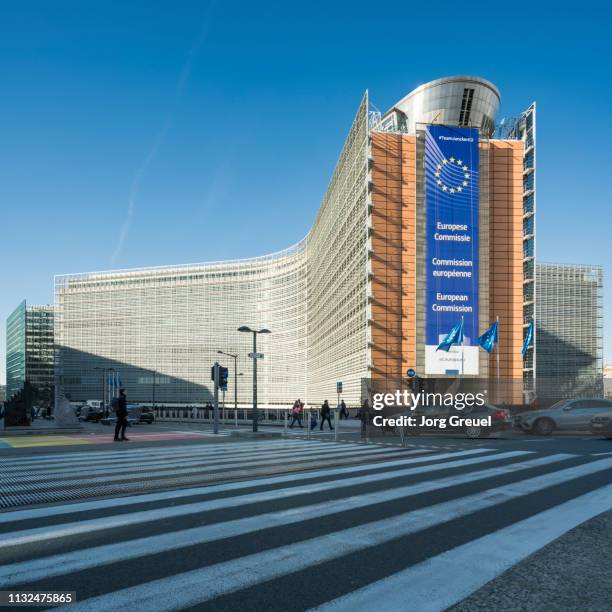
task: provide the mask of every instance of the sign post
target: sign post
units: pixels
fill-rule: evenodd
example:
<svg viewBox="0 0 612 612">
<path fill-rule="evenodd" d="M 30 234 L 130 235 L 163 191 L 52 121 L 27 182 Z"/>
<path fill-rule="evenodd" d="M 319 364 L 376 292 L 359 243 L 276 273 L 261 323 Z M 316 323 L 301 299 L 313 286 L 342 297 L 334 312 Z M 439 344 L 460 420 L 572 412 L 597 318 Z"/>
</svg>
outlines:
<svg viewBox="0 0 612 612">
<path fill-rule="evenodd" d="M 334 437 L 335 441 L 339 440 L 338 439 L 338 427 L 340 419 L 338 415 L 340 408 L 340 398 L 342 393 L 343 387 L 342 382 L 338 381 L 336 384 L 336 390 L 338 398 L 336 408 L 334 415 L 334 432 L 335 430 Z"/>
<path fill-rule="evenodd" d="M 214 434 L 219 434 L 219 363 L 216 361 L 213 367 L 214 391 L 214 413 L 213 430 Z"/>
</svg>

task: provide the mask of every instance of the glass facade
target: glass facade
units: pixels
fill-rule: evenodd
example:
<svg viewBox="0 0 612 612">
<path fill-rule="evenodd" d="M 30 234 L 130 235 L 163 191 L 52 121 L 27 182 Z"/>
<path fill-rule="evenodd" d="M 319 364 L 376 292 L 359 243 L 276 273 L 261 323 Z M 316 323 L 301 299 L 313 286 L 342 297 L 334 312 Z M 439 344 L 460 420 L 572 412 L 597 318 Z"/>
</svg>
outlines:
<svg viewBox="0 0 612 612">
<path fill-rule="evenodd" d="M 537 380 L 538 394 L 556 393 L 559 388 L 569 385 L 574 393 L 578 392 L 581 384 L 585 385 L 588 395 L 601 390 L 603 366 L 603 269 L 598 266 L 546 263 L 537 263 L 536 267 L 538 316 L 536 320 L 537 344 Z"/>
<path fill-rule="evenodd" d="M 24 383 L 26 379 L 26 303 L 24 299 L 6 320 L 6 376 L 7 380 L 6 391 L 6 396 L 8 400 L 23 388 Z"/>
<path fill-rule="evenodd" d="M 32 384 L 35 402 L 45 406 L 51 403 L 53 399 L 54 377 L 54 315 L 53 306 L 43 305 L 39 306 L 27 306 L 26 311 L 26 379 Z"/>
<path fill-rule="evenodd" d="M 28 306 L 24 300 L 7 319 L 7 354 L 6 361 L 7 383 L 7 398 L 11 397 L 23 388 L 23 384 L 27 380 L 33 386 L 34 402 L 46 404 L 52 400 L 54 381 L 54 325 L 53 306 L 43 305 Z"/>
<path fill-rule="evenodd" d="M 537 281 L 534 265 L 536 254 L 536 152 L 536 104 L 532 103 L 519 117 L 510 122 L 504 130 L 508 138 L 518 139 L 523 141 L 525 148 L 523 162 L 523 318 L 523 333 L 525 338 L 532 318 L 536 321 L 536 334 L 533 342 L 528 348 L 525 356 L 523 369 L 524 387 L 526 391 L 533 391 L 536 378 L 538 360 L 536 356 L 538 350 L 536 300 L 536 285 Z"/>
<path fill-rule="evenodd" d="M 202 404 L 212 399 L 211 367 L 216 360 L 231 369 L 226 402 L 234 404 L 233 360 L 217 353 L 218 349 L 238 355 L 238 404 L 252 402 L 252 335 L 236 332 L 239 325 L 272 330 L 271 334 L 258 336 L 257 351 L 265 354 L 258 364 L 258 400 L 261 405 L 285 405 L 299 397 L 312 403 L 334 398 L 337 380 L 343 380 L 346 402 L 359 403 L 360 380 L 367 375 L 367 135 L 367 95 L 361 104 L 311 231 L 304 240 L 283 252 L 248 260 L 55 277 L 55 326 L 57 369 L 62 391 L 72 400 L 101 399 L 103 380 L 112 368 L 132 401 L 164 403 Z"/>
</svg>

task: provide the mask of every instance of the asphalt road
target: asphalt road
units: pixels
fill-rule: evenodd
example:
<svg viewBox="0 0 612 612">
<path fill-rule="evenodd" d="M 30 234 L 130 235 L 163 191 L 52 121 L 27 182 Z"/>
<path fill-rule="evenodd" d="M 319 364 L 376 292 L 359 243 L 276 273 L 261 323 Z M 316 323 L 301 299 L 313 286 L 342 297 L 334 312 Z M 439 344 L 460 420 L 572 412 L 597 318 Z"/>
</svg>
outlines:
<svg viewBox="0 0 612 612">
<path fill-rule="evenodd" d="M 547 439 L 469 440 L 453 436 L 418 437 L 403 449 L 394 444 L 362 444 L 349 440 L 335 444 L 327 433 L 318 439 L 215 439 L 35 449 L 3 449 L 0 453 L 0 495 L 24 503 L 0 513 L 0 590 L 76 590 L 78 602 L 71 610 L 168 610 L 173 609 L 242 610 L 442 610 L 458 604 L 462 610 L 503 610 L 516 597 L 517 609 L 539 610 L 554 602 L 555 590 L 530 592 L 537 580 L 524 587 L 525 563 L 553 585 L 555 575 L 565 568 L 563 606 L 551 609 L 582 609 L 584 591 L 597 576 L 598 561 L 610 560 L 605 554 L 584 555 L 584 546 L 610 548 L 609 522 L 594 535 L 587 527 L 593 518 L 612 507 L 612 442 L 579 436 Z M 603 580 L 588 610 L 597 610 L 612 597 L 608 581 Z M 49 504 L 41 501 L 45 492 L 77 491 L 78 497 Z M 563 547 L 552 554 L 565 562 L 549 563 L 537 557 L 556 545 Z M 145 431 L 177 429 L 176 424 L 154 424 Z M 590 558 L 589 572 L 571 570 L 572 564 L 583 563 Z M 175 484 L 188 473 L 195 478 L 191 483 Z M 113 477 L 113 493 L 103 491 Z"/>
</svg>

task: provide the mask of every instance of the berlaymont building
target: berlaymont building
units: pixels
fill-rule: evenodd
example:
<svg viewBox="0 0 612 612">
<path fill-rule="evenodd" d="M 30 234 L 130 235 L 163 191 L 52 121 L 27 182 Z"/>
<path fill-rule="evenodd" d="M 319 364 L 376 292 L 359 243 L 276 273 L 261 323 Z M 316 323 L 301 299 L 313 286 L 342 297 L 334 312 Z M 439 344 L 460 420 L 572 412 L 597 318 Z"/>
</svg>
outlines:
<svg viewBox="0 0 612 612">
<path fill-rule="evenodd" d="M 343 396 L 351 406 L 359 402 L 362 378 L 400 378 L 412 367 L 423 377 L 454 375 L 519 379 L 529 389 L 535 375 L 534 345 L 521 355 L 524 335 L 534 314 L 535 282 L 535 103 L 511 120 L 497 121 L 501 93 L 494 84 L 480 77 L 460 76 L 437 79 L 416 88 L 383 114 L 370 104 L 368 91 L 362 99 L 309 233 L 286 250 L 250 259 L 56 276 L 55 285 L 56 378 L 64 393 L 74 401 L 101 397 L 104 377 L 121 381 L 131 399 L 144 402 L 202 404 L 212 398 L 211 365 L 217 360 L 231 369 L 226 401 L 233 403 L 233 360 L 217 353 L 218 349 L 238 356 L 238 404 L 249 404 L 252 391 L 252 335 L 237 332 L 239 325 L 269 329 L 272 333 L 258 336 L 258 397 L 260 405 L 285 405 L 299 397 L 311 404 L 335 398 L 336 382 L 343 382 Z M 499 323 L 498 355 L 490 355 L 478 347 L 477 337 L 497 319 Z M 447 352 L 434 349 L 457 322 L 463 323 L 464 342 Z"/>
</svg>

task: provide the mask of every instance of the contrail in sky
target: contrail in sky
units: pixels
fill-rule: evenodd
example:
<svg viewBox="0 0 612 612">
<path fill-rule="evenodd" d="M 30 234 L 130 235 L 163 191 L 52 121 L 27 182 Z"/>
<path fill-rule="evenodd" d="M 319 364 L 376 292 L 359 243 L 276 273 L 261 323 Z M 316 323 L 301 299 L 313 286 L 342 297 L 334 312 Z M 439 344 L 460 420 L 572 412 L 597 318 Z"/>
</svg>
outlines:
<svg viewBox="0 0 612 612">
<path fill-rule="evenodd" d="M 170 110 L 157 134 L 149 151 L 135 172 L 131 182 L 127 209 L 116 246 L 111 257 L 111 266 L 114 266 L 121 253 L 129 232 L 134 214 L 136 202 L 140 191 L 141 182 L 145 176 L 150 165 L 157 155 L 173 122 L 173 110 Z M 176 85 L 171 109 L 175 108 L 182 95 L 190 77 L 194 58 L 205 39 L 209 30 L 211 13 L 215 2 L 211 2 L 208 8 L 206 16 L 199 34 L 190 49 L 182 68 Z"/>
</svg>

